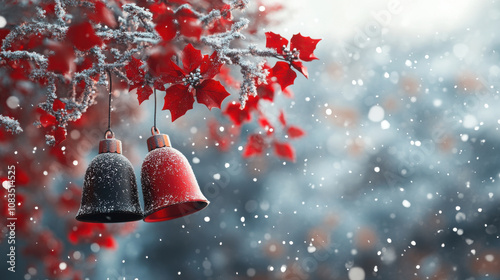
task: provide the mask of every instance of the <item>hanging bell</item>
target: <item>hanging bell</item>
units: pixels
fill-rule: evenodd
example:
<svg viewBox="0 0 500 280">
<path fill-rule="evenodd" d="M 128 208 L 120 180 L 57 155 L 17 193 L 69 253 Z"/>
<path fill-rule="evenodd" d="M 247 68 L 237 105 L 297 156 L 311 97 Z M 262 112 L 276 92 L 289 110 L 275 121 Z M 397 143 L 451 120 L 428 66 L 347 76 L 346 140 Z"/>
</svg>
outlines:
<svg viewBox="0 0 500 280">
<path fill-rule="evenodd" d="M 99 146 L 99 154 L 93 159 L 88 168 L 85 175 L 81 206 L 76 216 L 76 220 L 84 222 L 107 223 L 112 223 L 134 221 L 142 219 L 143 216 L 139 201 L 136 179 L 132 165 L 128 159 L 121 154 L 122 150 L 121 141 L 114 138 L 114 133 L 108 130 L 105 139 L 100 141 Z"/>
<path fill-rule="evenodd" d="M 210 203 L 202 193 L 199 187 L 193 171 L 188 161 L 184 155 L 177 150 L 171 147 L 168 135 L 161 134 L 157 128 L 152 127 L 152 135 L 147 141 L 149 152 L 143 163 L 141 171 L 141 181 L 144 199 L 144 222 L 156 222 L 169 220 L 188 215 L 204 208 Z"/>
</svg>

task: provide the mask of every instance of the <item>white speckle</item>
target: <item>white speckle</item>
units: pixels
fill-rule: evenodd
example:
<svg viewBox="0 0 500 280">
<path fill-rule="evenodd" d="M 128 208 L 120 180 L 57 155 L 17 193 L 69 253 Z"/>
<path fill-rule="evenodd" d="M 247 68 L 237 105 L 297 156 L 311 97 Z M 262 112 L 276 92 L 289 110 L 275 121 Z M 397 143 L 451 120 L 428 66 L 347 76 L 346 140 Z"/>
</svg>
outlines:
<svg viewBox="0 0 500 280">
<path fill-rule="evenodd" d="M 477 120 L 475 116 L 469 114 L 465 116 L 464 117 L 463 122 L 463 126 L 466 128 L 474 128 L 477 124 Z"/>
<path fill-rule="evenodd" d="M 467 142 L 469 138 L 468 134 L 462 134 L 461 137 L 461 139 L 463 142 Z"/>
<path fill-rule="evenodd" d="M 309 253 L 314 253 L 316 251 L 316 247 L 311 244 L 311 245 L 307 247 L 308 254 Z"/>
<path fill-rule="evenodd" d="M 243 224 L 245 221 L 245 217 L 241 217 L 240 220 Z"/>
<path fill-rule="evenodd" d="M 364 280 L 365 278 L 365 271 L 360 267 L 354 267 L 349 270 L 348 276 L 350 280 Z"/>
<path fill-rule="evenodd" d="M 74 160 L 73 163 L 74 166 L 77 166 L 78 165 L 78 161 L 76 160 Z"/>
<path fill-rule="evenodd" d="M 495 257 L 493 256 L 495 255 L 489 254 L 485 256 L 485 260 L 489 262 L 490 262 L 494 261 Z"/>
<path fill-rule="evenodd" d="M 406 208 L 407 208 L 411 207 L 411 203 L 407 200 L 403 200 L 402 205 Z"/>
<path fill-rule="evenodd" d="M 384 130 L 389 129 L 391 125 L 390 124 L 387 120 L 383 120 L 381 123 L 381 128 Z"/>
<path fill-rule="evenodd" d="M 7 106 L 11 109 L 16 109 L 19 105 L 19 99 L 15 96 L 9 96 L 6 101 Z M 0 22 L 1 20 L 1 15 L 0 17 Z"/>
<path fill-rule="evenodd" d="M 410 60 L 406 60 L 405 63 L 405 64 L 407 67 L 411 67 L 412 66 L 412 62 Z"/>
<path fill-rule="evenodd" d="M 213 175 L 213 178 L 216 180 L 220 180 L 221 176 L 219 173 L 217 173 Z"/>
<path fill-rule="evenodd" d="M 204 221 L 207 222 L 211 221 L 210 220 L 210 217 L 206 216 L 205 218 L 204 216 Z"/>
<path fill-rule="evenodd" d="M 266 10 L 265 6 L 261 6 L 263 5 L 259 6 L 259 10 L 260 12 L 264 12 Z"/>
<path fill-rule="evenodd" d="M 442 100 L 440 99 L 435 99 L 433 102 L 433 106 L 436 107 L 440 107 L 442 104 Z"/>
<path fill-rule="evenodd" d="M 196 164 L 200 163 L 200 159 L 196 157 L 195 156 L 192 160 L 193 163 Z"/>
<path fill-rule="evenodd" d="M 2 16 L 0 16 L 0 28 L 4 28 L 5 27 L 7 23 L 6 19 Z"/>
<path fill-rule="evenodd" d="M 99 244 L 95 243 L 92 243 L 90 247 L 91 251 L 95 253 L 99 252 L 100 248 Z"/>
<path fill-rule="evenodd" d="M 284 273 L 285 272 L 287 268 L 286 265 L 282 265 L 280 269 L 280 271 Z"/>
<path fill-rule="evenodd" d="M 328 115 L 328 116 L 332 114 L 332 110 L 329 108 L 328 107 L 325 111 L 326 115 Z"/>
<path fill-rule="evenodd" d="M 368 113 L 368 117 L 370 121 L 375 122 L 379 122 L 383 120 L 385 115 L 385 111 L 384 110 L 381 106 L 377 105 L 371 107 Z"/>
<path fill-rule="evenodd" d="M 380 173 L 380 166 L 379 168 L 378 166 L 374 168 L 374 171 L 378 173 L 379 171 Z"/>
<path fill-rule="evenodd" d="M 61 262 L 59 265 L 59 269 L 61 270 L 65 270 L 67 268 L 67 264 L 65 262 Z"/>
</svg>

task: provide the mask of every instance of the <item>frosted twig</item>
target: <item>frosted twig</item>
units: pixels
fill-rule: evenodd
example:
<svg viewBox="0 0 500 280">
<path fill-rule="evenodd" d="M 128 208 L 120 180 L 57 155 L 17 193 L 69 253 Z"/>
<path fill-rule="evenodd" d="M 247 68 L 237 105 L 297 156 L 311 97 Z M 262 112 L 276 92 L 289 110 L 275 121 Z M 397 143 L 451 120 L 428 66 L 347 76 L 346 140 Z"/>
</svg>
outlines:
<svg viewBox="0 0 500 280">
<path fill-rule="evenodd" d="M 5 130 L 14 133 L 18 134 L 22 132 L 23 132 L 23 130 L 20 126 L 20 123 L 16 120 L 12 118 L 5 116 L 4 116 L 0 114 L 0 125 L 4 126 Z"/>
</svg>

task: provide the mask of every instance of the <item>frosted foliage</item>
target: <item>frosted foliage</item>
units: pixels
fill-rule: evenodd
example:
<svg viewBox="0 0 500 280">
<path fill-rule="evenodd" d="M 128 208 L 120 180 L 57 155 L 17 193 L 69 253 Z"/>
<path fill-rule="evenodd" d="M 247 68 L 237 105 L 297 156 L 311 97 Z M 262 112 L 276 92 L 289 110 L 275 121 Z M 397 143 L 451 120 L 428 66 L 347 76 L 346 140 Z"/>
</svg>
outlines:
<svg viewBox="0 0 500 280">
<path fill-rule="evenodd" d="M 140 205 L 138 202 L 138 193 L 136 180 L 132 165 L 128 159 L 121 154 L 111 153 L 103 153 L 96 156 L 90 164 L 85 175 L 84 189 L 82 199 L 82 207 L 77 215 L 97 213 L 128 212 L 141 213 Z"/>
<path fill-rule="evenodd" d="M 4 128 L 8 131 L 12 131 L 10 132 L 18 134 L 21 133 L 23 131 L 18 121 L 13 119 L 9 117 L 4 116 L 0 114 L 0 126 L 4 126 Z"/>
<path fill-rule="evenodd" d="M 70 0 L 65 0 L 56 5 L 55 18 L 46 16 L 44 10 L 39 9 L 36 15 L 12 29 L 2 42 L 0 56 L 9 61 L 23 60 L 32 63 L 33 67 L 28 76 L 33 81 L 45 81 L 45 85 L 39 92 L 47 97 L 37 106 L 56 118 L 57 127 L 66 129 L 69 123 L 77 120 L 87 111 L 88 107 L 95 104 L 97 95 L 105 87 L 109 87 L 109 75 L 132 84 L 127 77 L 125 68 L 130 62 L 133 56 L 140 58 L 144 63 L 153 49 L 161 48 L 162 38 L 155 29 L 152 12 L 133 3 L 122 4 L 109 1 L 108 6 L 114 13 L 113 17 L 118 19 L 117 27 L 111 28 L 103 24 L 93 24 L 95 35 L 105 43 L 95 45 L 86 51 L 74 50 L 74 62 L 89 59 L 94 60 L 91 67 L 78 71 L 74 69 L 64 74 L 49 68 L 50 48 L 46 46 L 41 51 L 9 50 L 21 39 L 34 34 L 40 34 L 61 45 L 69 40 L 67 33 L 72 24 L 74 15 L 70 14 L 83 4 L 90 5 L 90 3 Z M 278 57 L 274 49 L 259 49 L 253 44 L 236 48 L 234 42 L 244 40 L 245 36 L 241 32 L 248 27 L 250 21 L 244 18 L 236 19 L 230 30 L 210 33 L 210 35 L 201 37 L 199 43 L 217 52 L 217 60 L 223 64 L 237 65 L 243 75 L 239 94 L 242 107 L 250 94 L 256 96 L 256 81 L 264 81 L 267 74 L 261 67 L 266 57 Z M 245 9 L 249 1 L 245 0 L 230 1 L 223 10 L 214 9 L 206 13 L 197 10 L 189 4 L 181 5 L 173 11 L 174 15 L 190 14 L 198 19 L 203 29 L 208 29 L 223 19 L 223 15 Z M 170 42 L 168 48 L 181 48 L 190 42 L 178 32 L 175 39 Z M 21 132 L 18 126 L 1 118 L 0 122 L 8 131 Z M 145 84 L 153 85 L 156 81 L 152 75 L 146 74 L 143 79 Z M 46 134 L 46 143 L 53 146 L 56 142 L 53 135 Z M 54 110 L 53 105 L 56 100 L 63 102 L 66 108 Z M 71 86 L 65 88 L 61 85 L 61 81 Z M 34 126 L 41 127 L 40 121 L 35 121 Z"/>
</svg>

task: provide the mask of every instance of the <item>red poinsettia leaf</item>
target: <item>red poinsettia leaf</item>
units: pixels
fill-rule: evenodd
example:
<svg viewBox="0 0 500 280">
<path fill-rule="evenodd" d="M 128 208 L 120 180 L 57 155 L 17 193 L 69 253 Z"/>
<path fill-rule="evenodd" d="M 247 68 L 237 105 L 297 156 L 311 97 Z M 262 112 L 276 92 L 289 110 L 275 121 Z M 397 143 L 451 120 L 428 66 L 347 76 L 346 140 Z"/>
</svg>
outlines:
<svg viewBox="0 0 500 280">
<path fill-rule="evenodd" d="M 145 73 L 144 69 L 142 69 L 143 62 L 140 60 L 134 57 L 132 57 L 129 63 L 125 66 L 126 74 L 126 75 L 130 82 L 129 85 L 129 91 L 141 86 L 144 84 L 144 77 Z"/>
<path fill-rule="evenodd" d="M 224 114 L 228 116 L 234 124 L 238 126 L 245 122 L 250 121 L 251 119 L 251 115 L 249 111 L 245 108 L 246 109 L 241 109 L 239 103 L 234 102 L 229 104 L 224 112 Z"/>
<path fill-rule="evenodd" d="M 146 84 L 147 85 L 139 86 L 137 89 L 137 93 L 138 97 L 139 105 L 144 101 L 149 99 L 149 98 L 153 92 L 153 90 L 150 86 Z"/>
<path fill-rule="evenodd" d="M 100 245 L 102 247 L 109 249 L 115 249 L 119 246 L 118 245 L 113 236 L 109 235 L 98 238 L 96 243 Z"/>
<path fill-rule="evenodd" d="M 279 119 L 280 123 L 284 126 L 286 126 L 286 121 L 285 116 L 283 110 L 280 111 Z"/>
<path fill-rule="evenodd" d="M 166 92 L 163 110 L 170 110 L 173 121 L 182 116 L 189 110 L 193 108 L 194 98 L 188 87 L 183 85 L 176 84 L 169 87 Z"/>
<path fill-rule="evenodd" d="M 283 143 L 281 142 L 275 141 L 273 142 L 275 154 L 280 157 L 286 159 L 291 160 L 289 161 L 295 162 L 296 159 L 295 152 L 294 148 L 288 143 Z"/>
<path fill-rule="evenodd" d="M 206 105 L 210 110 L 215 107 L 220 109 L 222 101 L 228 96 L 230 95 L 221 83 L 212 79 L 208 79 L 203 81 L 200 85 L 196 87 L 196 96 L 197 102 Z"/>
<path fill-rule="evenodd" d="M 292 90 L 290 88 L 286 88 L 282 90 L 283 95 L 289 98 L 293 98 L 292 99 L 294 98 L 294 94 Z"/>
<path fill-rule="evenodd" d="M 243 157 L 247 158 L 256 155 L 262 155 L 266 146 L 264 137 L 262 135 L 258 134 L 253 134 L 249 136 L 248 141 L 244 149 L 243 153 Z"/>
<path fill-rule="evenodd" d="M 300 61 L 295 60 L 291 62 L 291 65 L 301 73 L 307 78 L 308 78 L 308 73 L 307 68 L 303 65 L 304 64 Z"/>
<path fill-rule="evenodd" d="M 148 7 L 149 9 L 153 14 L 153 18 L 154 20 L 159 16 L 168 12 L 166 11 L 171 9 L 170 8 L 166 6 L 167 5 L 163 2 L 155 2 Z"/>
<path fill-rule="evenodd" d="M 45 113 L 40 116 L 40 122 L 43 127 L 47 127 L 55 125 L 57 122 L 57 121 L 56 117 L 48 113 Z"/>
<path fill-rule="evenodd" d="M 265 100 L 273 101 L 274 99 L 275 94 L 275 90 L 273 86 L 270 84 L 262 84 L 257 87 L 257 90 L 259 97 Z"/>
<path fill-rule="evenodd" d="M 57 145 L 59 144 L 66 139 L 67 132 L 65 128 L 61 127 L 58 127 L 55 131 L 54 133 L 55 143 Z"/>
<path fill-rule="evenodd" d="M 94 30 L 90 22 L 83 22 L 81 23 L 72 25 L 68 28 L 66 36 L 69 41 L 80 51 L 86 51 L 96 45 L 102 45 L 102 39 L 96 35 Z"/>
<path fill-rule="evenodd" d="M 275 66 L 271 69 L 271 75 L 275 78 L 277 83 L 280 84 L 282 90 L 283 90 L 287 87 L 293 84 L 296 77 L 297 76 L 295 72 L 291 69 L 290 64 L 286 63 L 287 62 L 278 61 Z"/>
<path fill-rule="evenodd" d="M 212 78 L 221 72 L 221 68 L 223 64 L 218 60 L 217 56 L 217 52 L 213 52 L 211 56 L 205 55 L 204 54 L 202 62 L 200 66 L 200 72 L 202 75 L 204 79 L 210 79 Z"/>
<path fill-rule="evenodd" d="M 278 54 L 283 54 L 283 46 L 287 47 L 288 45 L 288 40 L 281 36 L 281 35 L 273 33 L 274 32 L 267 32 L 265 33 L 266 37 L 266 46 L 267 48 L 271 48 L 276 50 Z"/>
<path fill-rule="evenodd" d="M 1 28 L 0 29 L 0 45 L 2 42 L 10 32 L 10 30 L 9 29 Z"/>
<path fill-rule="evenodd" d="M 177 17 L 177 21 L 179 25 L 179 30 L 182 35 L 187 37 L 191 37 L 199 39 L 202 33 L 201 23 L 191 9 L 182 9 L 176 13 Z"/>
<path fill-rule="evenodd" d="M 60 110 L 64 110 L 66 106 L 65 102 L 64 104 L 60 99 L 55 99 L 53 103 L 53 110 L 55 111 Z"/>
<path fill-rule="evenodd" d="M 88 69 L 92 67 L 94 62 L 94 57 L 92 56 L 85 56 L 84 59 L 78 62 L 77 61 L 76 68 L 76 72 L 80 72 L 84 70 Z"/>
<path fill-rule="evenodd" d="M 293 36 L 290 43 L 290 48 L 292 51 L 295 47 L 299 52 L 299 58 L 304 61 L 311 61 L 317 59 L 318 59 L 313 53 L 315 49 L 317 44 L 321 39 L 312 39 L 311 37 L 307 37 L 303 36 L 299 33 L 294 35 Z"/>
<path fill-rule="evenodd" d="M 184 76 L 183 71 L 179 74 L 172 72 L 171 60 L 175 53 L 174 49 L 172 48 L 172 44 L 167 43 L 163 42 L 163 43 L 160 42 L 157 46 L 152 48 L 148 53 L 148 57 L 147 62 L 149 71 L 153 76 L 158 77 L 162 75 L 172 75 L 176 77 L 179 76 Z"/>
<path fill-rule="evenodd" d="M 183 50 L 182 55 L 182 61 L 183 67 L 186 73 L 190 73 L 197 69 L 201 65 L 203 57 L 200 50 L 195 49 L 192 45 L 193 44 L 187 44 Z"/>
<path fill-rule="evenodd" d="M 291 138 L 297 138 L 301 137 L 305 135 L 305 132 L 300 128 L 296 126 L 289 126 L 287 130 L 287 135 Z"/>
<path fill-rule="evenodd" d="M 94 3 L 95 9 L 87 14 L 88 19 L 96 23 L 101 23 L 108 26 L 112 28 L 114 28 L 117 26 L 117 22 L 112 11 L 109 10 L 103 2 L 98 1 Z"/>
<path fill-rule="evenodd" d="M 273 129 L 274 131 L 273 127 L 269 121 L 265 116 L 261 115 L 258 120 L 258 122 L 260 126 L 268 131 L 268 133 L 272 133 Z"/>
<path fill-rule="evenodd" d="M 48 49 L 52 50 L 54 53 L 48 57 L 48 65 L 47 70 L 55 72 L 64 75 L 73 70 L 75 65 L 73 47 L 68 44 L 53 43 L 48 46 Z"/>
<path fill-rule="evenodd" d="M 174 21 L 175 19 L 173 11 L 167 9 L 167 10 L 156 19 L 156 24 L 155 29 L 162 38 L 165 41 L 169 41 L 176 37 L 177 29 L 175 22 Z"/>
</svg>

